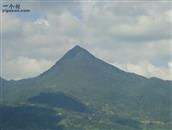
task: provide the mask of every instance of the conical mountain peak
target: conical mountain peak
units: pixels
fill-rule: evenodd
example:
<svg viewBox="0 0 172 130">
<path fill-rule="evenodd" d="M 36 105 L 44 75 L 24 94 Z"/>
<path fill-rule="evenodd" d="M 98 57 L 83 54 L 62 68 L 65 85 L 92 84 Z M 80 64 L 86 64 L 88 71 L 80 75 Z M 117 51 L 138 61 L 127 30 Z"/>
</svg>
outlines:
<svg viewBox="0 0 172 130">
<path fill-rule="evenodd" d="M 75 46 L 71 49 L 83 50 L 85 48 L 80 47 L 82 46 L 77 45 Z"/>
<path fill-rule="evenodd" d="M 55 73 L 60 69 L 65 67 L 70 68 L 72 67 L 70 66 L 75 66 L 77 63 L 77 65 L 84 64 L 89 64 L 89 62 L 91 62 L 95 60 L 95 57 L 89 52 L 85 49 L 77 45 L 75 46 L 71 49 L 58 61 L 47 71 L 42 74 L 44 75 L 48 73 Z"/>
<path fill-rule="evenodd" d="M 81 52 L 85 52 L 89 53 L 87 50 L 82 47 L 78 45 L 74 46 L 70 51 L 69 49 L 69 52 L 72 51 L 76 53 Z"/>
<path fill-rule="evenodd" d="M 62 58 L 63 59 L 68 59 L 75 58 L 79 56 L 84 56 L 82 57 L 88 56 L 86 57 L 90 56 L 88 57 L 92 56 L 94 56 L 85 49 L 77 45 L 74 47 L 65 54 Z"/>
</svg>

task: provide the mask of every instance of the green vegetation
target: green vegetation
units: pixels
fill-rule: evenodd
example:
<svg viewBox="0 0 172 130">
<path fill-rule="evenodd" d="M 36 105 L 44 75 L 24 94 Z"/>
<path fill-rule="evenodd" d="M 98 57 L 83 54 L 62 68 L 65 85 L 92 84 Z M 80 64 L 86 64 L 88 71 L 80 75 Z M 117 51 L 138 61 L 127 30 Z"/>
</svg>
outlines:
<svg viewBox="0 0 172 130">
<path fill-rule="evenodd" d="M 125 72 L 95 57 L 83 48 L 76 46 L 61 58 L 52 68 L 38 76 L 33 78 L 16 81 L 7 81 L 3 79 L 0 79 L 3 85 L 3 89 L 4 97 L 0 100 L 2 105 L 14 106 L 19 107 L 18 105 L 30 105 L 53 110 L 56 114 L 62 116 L 59 124 L 63 126 L 63 129 L 86 130 L 140 130 L 138 129 L 147 130 L 170 130 L 171 126 L 171 107 L 172 101 L 171 99 L 172 81 L 166 81 L 156 78 L 147 78 L 131 73 Z M 4 114 L 1 118 L 7 117 Z"/>
<path fill-rule="evenodd" d="M 4 130 L 20 130 L 27 129 L 25 130 L 34 129 L 40 130 L 43 129 L 48 129 L 61 130 L 62 128 L 63 127 L 57 124 L 61 119 L 61 117 L 57 116 L 55 111 L 52 110 L 47 108 L 44 108 L 36 106 L 26 106 L 28 105 L 22 106 L 2 106 L 1 104 L 0 109 L 0 128 Z"/>
</svg>

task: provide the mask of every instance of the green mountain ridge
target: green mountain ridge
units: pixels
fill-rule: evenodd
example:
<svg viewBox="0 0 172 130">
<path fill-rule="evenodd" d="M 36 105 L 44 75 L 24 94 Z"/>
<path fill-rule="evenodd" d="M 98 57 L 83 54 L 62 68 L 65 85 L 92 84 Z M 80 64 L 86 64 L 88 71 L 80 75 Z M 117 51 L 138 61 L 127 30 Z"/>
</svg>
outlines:
<svg viewBox="0 0 172 130">
<path fill-rule="evenodd" d="M 98 117 L 104 121 L 101 122 L 112 122 L 108 125 L 105 123 L 104 126 L 110 126 L 113 128 L 119 128 L 118 126 L 114 125 L 112 119 L 117 116 L 125 120 L 124 127 L 127 121 L 130 125 L 134 122 L 127 120 L 129 119 L 136 120 L 140 122 L 155 122 L 152 124 L 157 125 L 156 121 L 167 125 L 163 125 L 160 127 L 168 126 L 171 121 L 171 105 L 172 103 L 171 98 L 172 82 L 156 78 L 146 78 L 142 76 L 132 73 L 126 72 L 99 59 L 94 56 L 86 50 L 80 46 L 76 46 L 68 51 L 55 65 L 45 72 L 36 77 L 15 81 L 9 81 L 1 79 L 0 81 L 3 82 L 3 89 L 0 90 L 3 91 L 3 105 L 15 105 L 23 103 L 27 103 L 30 98 L 37 96 L 42 93 L 57 93 L 62 92 L 65 94 L 70 95 L 74 97 L 84 104 L 90 109 L 94 110 L 101 117 Z M 75 117 L 78 121 L 78 116 L 69 114 L 67 117 L 71 117 L 74 122 Z M 95 127 L 96 123 L 93 123 Z M 82 113 L 80 116 L 83 117 Z"/>
</svg>

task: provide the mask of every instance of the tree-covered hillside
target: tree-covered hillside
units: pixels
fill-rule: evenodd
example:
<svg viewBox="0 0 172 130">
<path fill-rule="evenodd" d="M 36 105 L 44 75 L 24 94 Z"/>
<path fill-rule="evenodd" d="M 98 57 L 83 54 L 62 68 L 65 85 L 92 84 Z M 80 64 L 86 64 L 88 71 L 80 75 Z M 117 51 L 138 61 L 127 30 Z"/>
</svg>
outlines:
<svg viewBox="0 0 172 130">
<path fill-rule="evenodd" d="M 139 129 L 170 129 L 171 125 L 171 105 L 172 103 L 171 98 L 172 82 L 163 80 L 156 78 L 147 78 L 133 73 L 129 73 L 121 70 L 95 57 L 86 50 L 78 46 L 76 46 L 68 52 L 51 68 L 37 77 L 15 81 L 0 80 L 3 85 L 3 88 L 0 92 L 4 94 L 1 99 L 1 104 L 10 106 L 27 105 L 35 105 L 41 107 L 47 107 L 54 110 L 58 113 L 62 113 L 62 120 L 60 123 L 64 128 L 79 129 L 87 129 L 91 130 L 96 129 L 107 130 L 114 129 L 120 130 Z M 71 109 L 80 109 L 81 106 L 85 111 L 89 108 L 89 112 L 77 111 L 71 111 Z M 67 104 L 74 105 L 69 107 Z M 62 97 L 65 95 L 65 98 Z M 58 95 L 62 93 L 64 94 Z"/>
</svg>

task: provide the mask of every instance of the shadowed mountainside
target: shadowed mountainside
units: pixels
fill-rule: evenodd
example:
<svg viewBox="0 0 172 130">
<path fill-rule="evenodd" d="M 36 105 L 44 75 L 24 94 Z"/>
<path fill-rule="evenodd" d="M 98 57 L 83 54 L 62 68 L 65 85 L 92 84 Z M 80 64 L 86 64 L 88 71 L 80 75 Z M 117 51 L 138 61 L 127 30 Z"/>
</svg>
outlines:
<svg viewBox="0 0 172 130">
<path fill-rule="evenodd" d="M 62 126 L 61 126 L 57 124 L 61 119 L 61 117 L 57 116 L 55 112 L 56 111 L 54 111 L 50 109 L 33 106 L 20 106 L 16 107 L 8 106 L 0 106 L 0 128 L 4 130 L 17 130 L 21 129 L 21 130 L 25 129 L 29 130 L 30 129 L 38 129 L 36 130 L 42 129 L 61 130 L 62 130 Z"/>
<path fill-rule="evenodd" d="M 50 107 L 65 108 L 63 109 L 79 112 L 89 112 L 89 109 L 83 104 L 78 100 L 75 98 L 71 96 L 67 95 L 63 94 L 65 93 L 57 92 L 59 93 L 42 93 L 37 96 L 33 97 L 28 100 L 30 103 L 39 104 L 45 105 Z"/>
</svg>

